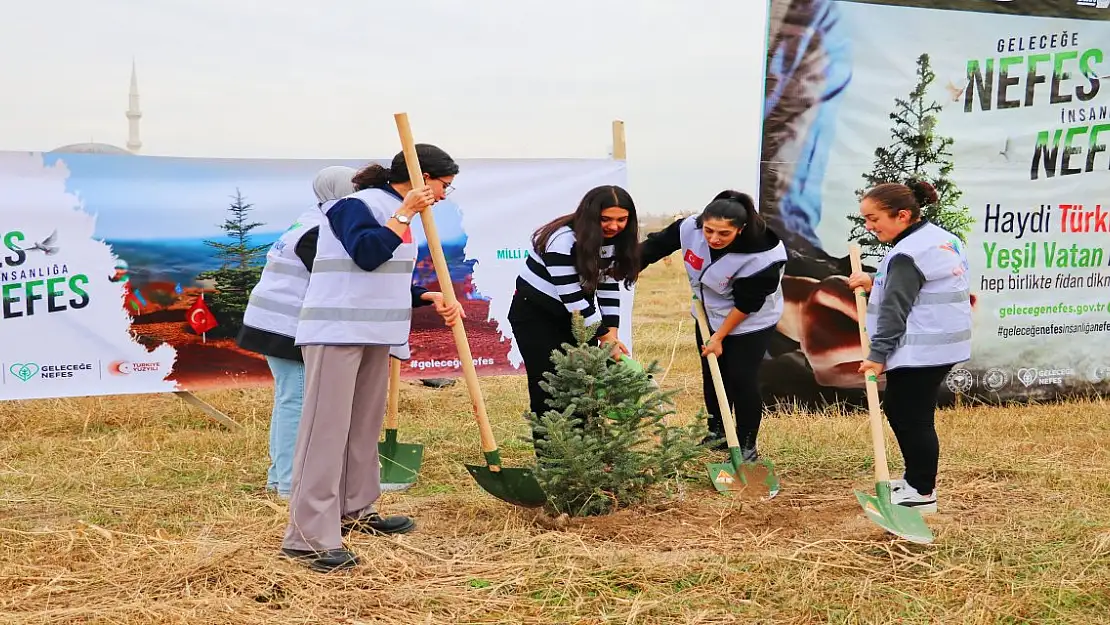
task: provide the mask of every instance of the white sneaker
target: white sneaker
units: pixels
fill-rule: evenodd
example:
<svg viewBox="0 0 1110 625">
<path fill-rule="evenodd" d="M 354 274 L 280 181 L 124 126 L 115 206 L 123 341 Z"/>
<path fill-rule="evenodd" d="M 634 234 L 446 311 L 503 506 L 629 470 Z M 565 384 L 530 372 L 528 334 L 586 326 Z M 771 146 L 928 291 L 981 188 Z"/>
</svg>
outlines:
<svg viewBox="0 0 1110 625">
<path fill-rule="evenodd" d="M 928 495 L 922 495 L 904 480 L 891 480 L 892 490 L 891 499 L 894 504 L 916 509 L 923 514 L 933 513 L 937 513 L 937 502 L 935 489 Z"/>
</svg>

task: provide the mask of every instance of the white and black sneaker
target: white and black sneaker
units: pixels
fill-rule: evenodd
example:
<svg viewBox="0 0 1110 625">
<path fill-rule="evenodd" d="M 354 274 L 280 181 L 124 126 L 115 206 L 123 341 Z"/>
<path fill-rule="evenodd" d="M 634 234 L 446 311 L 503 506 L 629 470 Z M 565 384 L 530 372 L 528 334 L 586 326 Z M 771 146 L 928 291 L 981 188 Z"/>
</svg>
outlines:
<svg viewBox="0 0 1110 625">
<path fill-rule="evenodd" d="M 915 488 L 910 485 L 903 479 L 891 480 L 891 499 L 894 504 L 916 509 L 922 514 L 937 513 L 937 507 L 936 490 L 927 495 L 921 495 Z"/>
</svg>

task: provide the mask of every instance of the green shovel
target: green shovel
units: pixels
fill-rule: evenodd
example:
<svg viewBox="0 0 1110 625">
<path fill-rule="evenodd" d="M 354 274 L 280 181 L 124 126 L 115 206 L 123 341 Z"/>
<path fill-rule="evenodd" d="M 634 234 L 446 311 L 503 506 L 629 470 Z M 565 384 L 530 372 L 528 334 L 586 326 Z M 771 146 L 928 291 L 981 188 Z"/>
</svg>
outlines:
<svg viewBox="0 0 1110 625">
<path fill-rule="evenodd" d="M 424 446 L 419 444 L 398 443 L 397 430 L 397 422 L 401 363 L 399 359 L 390 356 L 390 368 L 388 400 L 384 432 L 384 441 L 379 441 L 380 487 L 383 492 L 404 490 L 412 486 L 416 481 L 422 462 Z"/>
<path fill-rule="evenodd" d="M 483 490 L 504 501 L 524 507 L 539 507 L 547 503 L 547 497 L 531 469 L 502 467 L 500 455 L 486 412 L 485 404 L 462 318 L 451 327 L 475 417 L 479 424 L 480 438 L 486 466 L 466 465 L 467 469 Z M 458 302 L 431 209 L 419 212 L 423 228 L 445 305 L 453 305 Z M 407 114 L 398 112 L 394 117 L 403 148 L 404 156 L 413 189 L 422 189 L 425 185 Z"/>
<path fill-rule="evenodd" d="M 710 481 L 718 492 L 731 492 L 762 495 L 766 492 L 766 499 L 772 498 L 779 493 L 781 486 L 770 461 L 764 459 L 754 462 L 744 462 L 736 432 L 734 412 L 730 411 L 717 356 L 711 352 L 708 356 L 708 362 L 723 423 L 730 459 L 728 463 L 712 463 L 707 465 Z M 693 297 L 697 322 L 701 335 L 707 340 L 710 335 L 705 310 L 702 302 L 695 293 Z"/>
<path fill-rule="evenodd" d="M 915 509 L 895 504 L 891 501 L 891 487 L 886 455 L 878 387 L 878 378 L 873 370 L 865 373 L 865 380 L 871 432 L 875 458 L 874 465 L 876 484 L 875 496 L 855 490 L 855 494 L 867 517 L 873 522 L 895 535 L 915 543 L 926 544 L 933 542 L 933 535 L 920 513 Z M 866 313 L 867 305 L 865 291 L 860 288 L 855 291 L 859 329 L 864 358 L 871 347 L 866 329 Z M 861 251 L 857 244 L 850 244 L 851 267 L 854 273 L 862 271 Z"/>
</svg>

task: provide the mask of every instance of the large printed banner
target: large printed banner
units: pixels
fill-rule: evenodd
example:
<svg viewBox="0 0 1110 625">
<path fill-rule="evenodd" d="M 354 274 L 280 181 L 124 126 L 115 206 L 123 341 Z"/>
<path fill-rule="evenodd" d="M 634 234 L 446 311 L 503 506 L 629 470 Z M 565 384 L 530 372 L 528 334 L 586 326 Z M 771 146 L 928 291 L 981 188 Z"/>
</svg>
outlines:
<svg viewBox="0 0 1110 625">
<path fill-rule="evenodd" d="M 1110 2 L 1104 0 L 1019 0 L 1011 3 L 976 0 L 875 1 L 771 0 L 761 163 L 761 209 L 786 236 L 792 254 L 785 286 L 787 308 L 766 380 L 773 394 L 823 400 L 862 386 L 855 364 L 860 356 L 853 297 L 846 287 L 848 242 L 860 241 L 872 270 L 885 250 L 873 244 L 856 219 L 860 195 L 874 184 L 924 177 L 934 183 L 941 195 L 929 218 L 963 237 L 973 276 L 974 325 L 972 361 L 957 366 L 946 380 L 948 392 L 990 400 L 1055 397 L 1110 389 L 1110 96 Z"/>
<path fill-rule="evenodd" d="M 306 210 L 317 203 L 311 184 L 318 170 L 335 164 L 361 168 L 368 161 L 192 159 L 98 154 L 0 152 L 0 346 L 0 400 L 160 392 L 271 384 L 272 379 L 264 357 L 239 348 L 214 309 L 216 286 L 209 272 L 238 265 L 242 255 L 221 256 L 220 245 L 256 250 L 259 264 L 267 248 Z M 457 298 L 464 304 L 468 337 L 479 375 L 516 373 L 522 366 L 506 319 L 516 277 L 535 229 L 556 216 L 573 212 L 585 191 L 600 184 L 626 184 L 626 165 L 613 159 L 487 160 L 461 160 L 451 196 L 433 210 Z M 408 377 L 452 377 L 462 374 L 452 334 L 430 306 L 414 312 L 411 359 L 403 370 Z M 420 221 L 413 228 L 420 250 L 413 283 L 440 291 Z M 632 291 L 626 291 L 621 338 L 630 347 Z M 250 227 L 243 242 L 229 236 L 222 227 L 229 221 Z"/>
</svg>

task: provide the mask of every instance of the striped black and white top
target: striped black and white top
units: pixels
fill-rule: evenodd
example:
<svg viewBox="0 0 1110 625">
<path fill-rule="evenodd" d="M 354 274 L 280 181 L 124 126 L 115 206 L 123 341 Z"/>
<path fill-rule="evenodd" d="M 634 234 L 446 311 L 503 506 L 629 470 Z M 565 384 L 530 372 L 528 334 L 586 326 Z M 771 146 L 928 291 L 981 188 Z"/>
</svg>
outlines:
<svg viewBox="0 0 1110 625">
<path fill-rule="evenodd" d="M 614 246 L 605 244 L 601 249 L 601 267 L 603 274 L 596 294 L 586 294 L 581 287 L 581 280 L 574 263 L 576 241 L 572 228 L 565 226 L 556 231 L 549 239 L 546 251 L 532 250 L 516 282 L 516 289 L 529 298 L 548 304 L 547 308 L 565 310 L 569 313 L 577 311 L 583 316 L 587 326 L 600 322 L 604 328 L 619 328 L 621 296 L 619 282 L 604 273 L 614 254 Z"/>
</svg>

